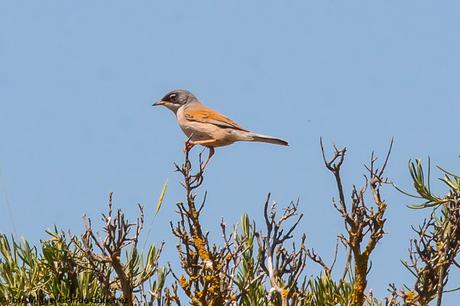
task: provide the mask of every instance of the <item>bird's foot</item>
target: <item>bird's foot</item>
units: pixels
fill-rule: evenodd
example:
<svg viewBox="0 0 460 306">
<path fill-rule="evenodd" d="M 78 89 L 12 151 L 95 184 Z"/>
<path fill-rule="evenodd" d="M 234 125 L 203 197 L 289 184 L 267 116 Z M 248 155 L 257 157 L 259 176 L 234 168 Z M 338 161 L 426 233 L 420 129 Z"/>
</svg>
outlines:
<svg viewBox="0 0 460 306">
<path fill-rule="evenodd" d="M 195 145 L 194 143 L 193 143 L 189 140 L 187 140 L 184 145 L 184 153 L 186 153 L 190 151 Z"/>
</svg>

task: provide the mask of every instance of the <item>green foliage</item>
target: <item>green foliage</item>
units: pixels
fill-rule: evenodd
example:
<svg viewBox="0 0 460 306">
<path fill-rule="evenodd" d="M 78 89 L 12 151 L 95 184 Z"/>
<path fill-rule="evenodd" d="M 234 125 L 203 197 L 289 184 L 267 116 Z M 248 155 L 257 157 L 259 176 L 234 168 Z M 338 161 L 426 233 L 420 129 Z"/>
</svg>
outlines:
<svg viewBox="0 0 460 306">
<path fill-rule="evenodd" d="M 429 159 L 427 166 L 427 176 L 425 180 L 424 169 L 421 162 L 418 158 L 415 162 L 409 160 L 409 171 L 412 178 L 416 195 L 406 194 L 414 198 L 420 199 L 422 203 L 409 205 L 409 207 L 417 209 L 429 209 L 430 214 L 418 228 L 413 228 L 418 237 L 410 241 L 409 259 L 401 262 L 414 275 L 415 281 L 413 286 L 405 285 L 398 295 L 402 298 L 407 305 L 426 305 L 432 301 L 437 299 L 437 304 L 441 305 L 444 292 L 452 291 L 445 289 L 449 279 L 448 275 L 452 268 L 459 267 L 456 261 L 460 253 L 460 177 L 439 167 L 438 168 L 442 173 L 440 180 L 449 190 L 442 196 L 436 195 L 431 191 L 430 180 L 431 167 Z"/>
<path fill-rule="evenodd" d="M 82 248 L 83 242 L 76 236 L 69 237 L 63 232 L 59 232 L 56 228 L 52 231 L 46 231 L 51 238 L 41 241 L 41 251 L 39 252 L 25 240 L 18 244 L 13 237 L 9 238 L 5 234 L 0 234 L 0 301 L 7 301 L 24 305 L 28 302 L 46 302 L 53 304 L 65 305 L 64 301 L 91 301 L 95 299 L 104 300 L 114 300 L 119 287 L 115 276 L 108 278 L 109 282 L 105 285 L 100 273 L 104 272 L 109 276 L 114 274 L 109 261 L 103 262 L 94 262 Z M 152 283 L 148 288 L 152 300 L 160 298 L 164 287 L 168 269 L 164 268 L 158 268 L 159 249 L 151 244 L 145 260 L 137 249 L 133 248 L 126 254 L 127 262 L 125 269 L 131 271 L 133 288 L 138 288 L 148 282 Z"/>
<path fill-rule="evenodd" d="M 10 299 L 19 300 L 24 298 L 30 296 L 36 299 L 42 298 L 45 286 L 46 270 L 40 263 L 35 247 L 30 247 L 29 243 L 25 240 L 21 243 L 17 243 L 14 238 L 8 239 L 5 234 L 0 234 L 0 252 L 2 256 L 0 262 L 0 301 L 6 301 Z"/>
<path fill-rule="evenodd" d="M 65 232 L 59 232 L 55 227 L 54 231 L 46 231 L 50 236 L 50 238 L 41 242 L 41 255 L 39 258 L 39 264 L 43 267 L 45 288 L 44 286 L 43 294 L 48 295 L 52 298 L 58 300 L 77 298 L 87 298 L 100 295 L 99 288 L 101 287 L 95 274 L 89 268 L 89 264 L 84 255 L 78 248 L 74 247 L 75 240 L 67 239 Z"/>
<path fill-rule="evenodd" d="M 405 191 L 396 186 L 394 187 L 402 193 L 414 198 L 422 200 L 424 202 L 417 204 L 410 204 L 409 207 L 415 209 L 434 208 L 447 203 L 451 200 L 455 199 L 456 195 L 460 193 L 460 176 L 457 175 L 445 170 L 438 166 L 437 168 L 442 171 L 443 177 L 439 178 L 447 187 L 450 191 L 447 195 L 441 196 L 434 194 L 431 190 L 431 162 L 428 158 L 427 167 L 427 176 L 425 179 L 425 172 L 421 159 L 416 159 L 415 161 L 411 160 L 409 162 L 409 172 L 413 182 L 413 184 L 416 194 L 412 194 Z"/>
<path fill-rule="evenodd" d="M 241 255 L 241 262 L 239 266 L 237 277 L 235 282 L 239 292 L 241 293 L 240 302 L 243 305 L 264 305 L 266 293 L 263 283 L 263 278 L 257 275 L 260 268 L 260 264 L 254 251 L 255 249 L 254 243 L 255 235 L 254 229 L 256 224 L 250 224 L 250 220 L 248 214 L 243 214 L 240 222 L 241 234 L 236 236 L 236 243 L 243 245 L 243 251 Z"/>
<path fill-rule="evenodd" d="M 164 198 L 167 188 L 168 184 L 167 180 L 163 185 L 162 190 L 161 190 L 159 198 L 156 205 L 155 215 L 157 215 L 159 212 L 163 203 Z"/>
<path fill-rule="evenodd" d="M 323 272 L 320 276 L 316 277 L 312 277 L 308 280 L 306 296 L 305 303 L 306 301 L 306 305 L 322 305 L 327 306 L 344 305 L 348 305 L 352 299 L 353 289 L 353 283 L 347 282 L 343 280 L 335 281 L 324 273 Z"/>
</svg>

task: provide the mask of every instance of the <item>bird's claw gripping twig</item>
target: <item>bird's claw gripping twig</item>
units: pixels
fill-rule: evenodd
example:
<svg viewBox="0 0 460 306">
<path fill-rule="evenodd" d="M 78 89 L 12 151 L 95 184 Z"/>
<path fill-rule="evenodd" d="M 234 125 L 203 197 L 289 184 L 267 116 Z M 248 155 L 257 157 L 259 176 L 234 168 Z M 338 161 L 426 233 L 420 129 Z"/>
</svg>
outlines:
<svg viewBox="0 0 460 306">
<path fill-rule="evenodd" d="M 185 141 L 184 146 L 184 153 L 188 152 L 196 145 L 191 141 L 192 135 Z"/>
</svg>

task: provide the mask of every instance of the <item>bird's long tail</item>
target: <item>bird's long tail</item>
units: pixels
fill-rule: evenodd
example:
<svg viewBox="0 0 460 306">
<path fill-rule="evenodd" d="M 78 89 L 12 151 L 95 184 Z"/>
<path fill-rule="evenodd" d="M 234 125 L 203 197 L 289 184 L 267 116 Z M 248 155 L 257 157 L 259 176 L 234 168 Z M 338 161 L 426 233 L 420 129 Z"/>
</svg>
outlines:
<svg viewBox="0 0 460 306">
<path fill-rule="evenodd" d="M 277 138 L 265 135 L 258 134 L 254 133 L 249 133 L 250 142 L 251 141 L 263 142 L 280 145 L 288 146 L 288 142 L 284 140 Z"/>
</svg>

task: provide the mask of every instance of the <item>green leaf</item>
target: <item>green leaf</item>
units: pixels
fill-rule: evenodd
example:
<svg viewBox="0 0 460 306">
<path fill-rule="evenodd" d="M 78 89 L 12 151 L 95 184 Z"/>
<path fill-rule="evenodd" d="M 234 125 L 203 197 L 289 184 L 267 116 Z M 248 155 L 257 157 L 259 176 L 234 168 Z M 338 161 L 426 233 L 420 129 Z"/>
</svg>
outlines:
<svg viewBox="0 0 460 306">
<path fill-rule="evenodd" d="M 241 226 L 243 234 L 243 235 L 246 239 L 249 235 L 250 230 L 249 226 L 249 218 L 247 213 L 244 213 L 241 217 Z"/>
<path fill-rule="evenodd" d="M 163 186 L 158 200 L 157 202 L 155 215 L 157 215 L 159 212 L 161 208 L 163 201 L 165 193 L 167 189 L 168 180 L 167 182 L 167 179 Z"/>
</svg>

